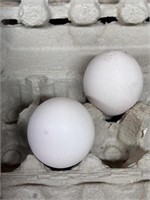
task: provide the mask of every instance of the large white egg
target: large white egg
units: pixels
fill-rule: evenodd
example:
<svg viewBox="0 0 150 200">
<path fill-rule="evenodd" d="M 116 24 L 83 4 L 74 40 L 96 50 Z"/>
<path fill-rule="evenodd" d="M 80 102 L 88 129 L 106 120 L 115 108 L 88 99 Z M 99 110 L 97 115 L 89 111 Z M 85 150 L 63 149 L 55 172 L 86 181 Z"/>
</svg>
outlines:
<svg viewBox="0 0 150 200">
<path fill-rule="evenodd" d="M 49 166 L 55 168 L 65 168 L 70 167 L 80 162 L 84 158 L 85 158 L 91 149 L 94 142 L 95 132 L 94 124 L 90 115 L 83 105 L 76 101 L 64 97 L 57 97 L 46 101 L 39 106 L 34 112 L 31 117 L 28 126 L 28 139 L 31 149 L 35 155 L 40 161 Z"/>
<path fill-rule="evenodd" d="M 101 110 L 105 115 L 112 116 L 119 115 L 123 113 L 133 106 L 139 99 L 143 88 L 143 77 L 141 69 L 137 61 L 131 56 L 124 52 L 120 51 L 106 51 L 99 55 L 94 58 L 89 64 L 85 72 L 83 84 L 85 93 L 87 97 L 90 102 Z"/>
</svg>

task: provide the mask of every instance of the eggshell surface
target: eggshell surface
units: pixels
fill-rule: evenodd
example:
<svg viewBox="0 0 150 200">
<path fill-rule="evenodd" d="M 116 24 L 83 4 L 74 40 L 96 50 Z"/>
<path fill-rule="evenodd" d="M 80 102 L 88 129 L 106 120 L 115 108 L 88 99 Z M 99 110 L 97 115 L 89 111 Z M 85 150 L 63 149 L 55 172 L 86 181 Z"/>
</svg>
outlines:
<svg viewBox="0 0 150 200">
<path fill-rule="evenodd" d="M 126 111 L 134 105 L 139 99 L 142 92 L 143 86 L 143 77 L 141 69 L 137 61 L 133 57 L 122 51 L 106 51 L 99 55 L 94 58 L 89 64 L 86 69 L 83 82 L 85 94 L 90 102 L 102 111 L 105 115 L 110 116 L 120 115 Z"/>
<path fill-rule="evenodd" d="M 65 168 L 70 167 L 80 162 L 84 158 L 86 157 L 90 150 L 94 142 L 95 132 L 94 124 L 90 115 L 83 105 L 76 101 L 66 98 L 61 97 L 57 97 L 46 101 L 39 106 L 34 112 L 31 117 L 28 126 L 28 138 L 29 144 L 33 152 L 38 159 L 45 164 L 51 167 L 58 168 Z"/>
</svg>

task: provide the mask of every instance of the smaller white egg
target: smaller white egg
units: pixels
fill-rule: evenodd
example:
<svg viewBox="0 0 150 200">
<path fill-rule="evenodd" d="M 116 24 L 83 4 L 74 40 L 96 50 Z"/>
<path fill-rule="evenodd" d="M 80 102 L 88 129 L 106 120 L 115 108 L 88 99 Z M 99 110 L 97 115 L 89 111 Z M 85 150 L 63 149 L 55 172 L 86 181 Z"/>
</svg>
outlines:
<svg viewBox="0 0 150 200">
<path fill-rule="evenodd" d="M 78 163 L 87 156 L 94 142 L 95 132 L 94 124 L 90 115 L 83 105 L 76 101 L 66 98 L 61 97 L 57 97 L 46 101 L 39 106 L 34 112 L 31 117 L 28 126 L 28 139 L 30 147 L 33 152 L 38 159 L 45 164 L 51 167 L 58 168 L 65 168 L 70 167 Z"/>
<path fill-rule="evenodd" d="M 120 51 L 107 51 L 95 57 L 89 64 L 86 69 L 83 82 L 84 88 L 85 93 L 90 102 L 102 111 L 105 115 L 112 116 L 119 115 L 123 113 L 133 106 L 139 99 L 142 92 L 143 86 L 143 77 L 141 69 L 137 61 L 131 56 L 124 52 Z"/>
</svg>

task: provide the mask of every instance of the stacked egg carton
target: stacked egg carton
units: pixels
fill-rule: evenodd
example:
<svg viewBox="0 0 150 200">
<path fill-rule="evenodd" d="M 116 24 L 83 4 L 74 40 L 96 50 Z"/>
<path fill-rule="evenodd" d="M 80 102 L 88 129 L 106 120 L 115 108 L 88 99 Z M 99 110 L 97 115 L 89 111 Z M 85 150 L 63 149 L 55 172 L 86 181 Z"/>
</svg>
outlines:
<svg viewBox="0 0 150 200">
<path fill-rule="evenodd" d="M 5 199 L 73 199 L 112 199 L 135 200 L 139 199 L 146 200 L 150 199 L 150 144 L 149 140 L 150 130 L 150 70 L 149 49 L 150 42 L 149 33 L 150 29 L 149 27 L 150 3 L 145 0 L 119 0 L 81 0 L 62 1 L 58 0 L 16 0 L 2 1 L 0 3 L 1 37 L 1 90 L 2 96 L 1 101 L 2 147 L 2 198 Z M 38 105 L 45 100 L 57 96 L 66 96 L 81 102 L 87 108 L 94 120 L 96 129 L 96 138 L 91 153 L 79 164 L 71 169 L 58 171 L 48 168 L 41 163 L 31 154 L 26 137 L 26 128 L 31 114 Z M 111 50 L 123 50 L 134 56 L 142 68 L 144 79 L 144 89 L 141 98 L 142 102 L 137 105 L 126 113 L 122 119 L 115 122 L 109 122 L 105 121 L 103 114 L 91 104 L 86 103 L 86 98 L 83 91 L 83 76 L 86 68 L 91 59 L 96 55 L 108 49 Z"/>
</svg>

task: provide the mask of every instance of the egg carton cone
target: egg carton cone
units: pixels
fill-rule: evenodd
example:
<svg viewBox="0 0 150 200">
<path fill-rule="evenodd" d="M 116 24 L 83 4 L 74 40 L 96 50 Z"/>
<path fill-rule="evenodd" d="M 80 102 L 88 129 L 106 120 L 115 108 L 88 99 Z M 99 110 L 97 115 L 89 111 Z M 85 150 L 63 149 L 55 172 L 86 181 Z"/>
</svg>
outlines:
<svg viewBox="0 0 150 200">
<path fill-rule="evenodd" d="M 70 1 L 50 0 L 49 1 L 43 0 L 34 1 L 30 0 L 0 0 L 0 38 L 1 56 L 0 60 L 1 84 L 1 134 L 2 142 L 1 146 L 2 190 L 2 199 L 39 199 L 66 200 L 85 199 L 101 199 L 136 200 L 140 199 L 145 200 L 150 200 L 150 137 L 150 110 L 150 61 L 149 57 L 150 53 L 150 26 L 149 22 L 150 12 L 150 1 L 140 0 L 136 5 L 134 0 L 128 1 L 99 0 L 82 1 L 74 0 Z M 50 98 L 59 96 L 62 96 L 77 100 L 83 104 L 90 113 L 94 121 L 96 130 L 96 138 L 92 150 L 82 162 L 71 168 L 63 170 L 59 170 L 53 169 L 42 164 L 32 153 L 27 140 L 27 127 L 30 116 L 40 103 Z M 83 77 L 87 66 L 94 57 L 107 50 L 120 50 L 126 52 L 134 57 L 140 65 L 143 73 L 144 81 L 143 91 L 138 103 L 123 115 L 116 119 L 105 119 L 103 113 L 91 104 L 87 102 L 85 94 L 83 90 Z"/>
</svg>

